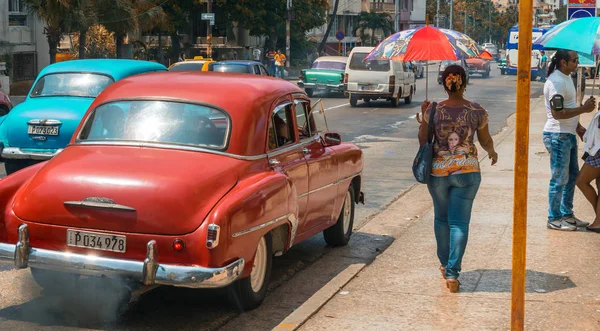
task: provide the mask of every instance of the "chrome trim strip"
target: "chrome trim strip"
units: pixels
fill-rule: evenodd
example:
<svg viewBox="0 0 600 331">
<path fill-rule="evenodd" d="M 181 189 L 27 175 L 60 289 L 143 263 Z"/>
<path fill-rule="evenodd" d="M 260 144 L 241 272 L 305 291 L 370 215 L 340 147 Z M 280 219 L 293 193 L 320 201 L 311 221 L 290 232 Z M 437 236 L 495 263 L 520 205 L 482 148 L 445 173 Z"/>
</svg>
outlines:
<svg viewBox="0 0 600 331">
<path fill-rule="evenodd" d="M 126 141 L 113 142 L 107 141 L 81 141 L 77 143 L 68 145 L 96 145 L 119 146 L 147 147 L 154 148 L 159 148 L 190 151 L 203 152 L 224 156 L 230 157 L 241 160 L 249 160 L 247 161 L 259 160 L 267 157 L 267 154 L 261 154 L 249 156 L 246 156 L 223 152 L 199 147 L 169 144 L 159 143 L 140 142 Z"/>
<path fill-rule="evenodd" d="M 64 201 L 63 204 L 69 206 L 75 206 L 95 208 L 104 209 L 116 210 L 129 211 L 135 212 L 136 209 L 128 206 L 117 204 L 112 200 L 107 198 L 95 197 L 88 197 L 80 201 Z"/>
<path fill-rule="evenodd" d="M 147 245 L 146 259 L 142 261 L 129 260 L 65 252 L 34 248 L 29 245 L 29 234 L 26 224 L 19 226 L 19 237 L 17 245 L 0 243 L 0 262 L 13 263 L 19 268 L 31 267 L 46 269 L 91 276 L 117 278 L 129 278 L 147 285 L 166 285 L 191 288 L 217 288 L 224 287 L 234 282 L 242 274 L 245 264 L 244 259 L 240 258 L 226 266 L 218 268 L 213 268 L 164 264 L 158 264 L 156 242 L 152 239 Z"/>
<path fill-rule="evenodd" d="M 352 178 L 362 173 L 362 171 L 361 171 L 348 176 L 339 179 L 334 182 L 325 185 L 302 194 L 298 195 L 298 198 L 301 198 L 313 193 L 315 193 L 322 190 L 338 184 L 350 178 Z"/>
<path fill-rule="evenodd" d="M 315 134 L 314 136 L 310 138 L 306 138 L 297 143 L 291 145 L 278 150 L 275 150 L 266 154 L 267 157 L 274 157 L 283 154 L 292 150 L 296 148 L 303 147 L 314 142 L 314 141 L 318 141 L 320 138 L 319 134 Z"/>
<path fill-rule="evenodd" d="M 41 125 L 52 126 L 61 125 L 62 123 L 61 121 L 52 119 L 32 119 L 27 122 L 27 124 L 34 125 Z"/>
<path fill-rule="evenodd" d="M 3 149 L 2 148 L 1 157 L 7 159 L 23 159 L 44 160 L 48 160 L 60 153 L 64 149 L 59 149 L 52 153 L 38 152 L 24 152 L 19 148 L 11 147 L 7 147 Z"/>
<path fill-rule="evenodd" d="M 233 239 L 234 238 L 253 232 L 285 220 L 288 220 L 291 214 L 287 214 L 285 215 L 277 218 L 266 222 L 261 224 L 232 234 Z"/>
</svg>

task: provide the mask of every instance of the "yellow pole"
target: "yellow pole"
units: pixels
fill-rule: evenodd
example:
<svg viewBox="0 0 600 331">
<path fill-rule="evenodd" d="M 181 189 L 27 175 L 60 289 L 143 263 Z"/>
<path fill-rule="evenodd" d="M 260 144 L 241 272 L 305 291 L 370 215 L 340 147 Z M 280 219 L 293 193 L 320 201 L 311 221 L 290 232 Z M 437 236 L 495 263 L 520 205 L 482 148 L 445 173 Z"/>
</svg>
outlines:
<svg viewBox="0 0 600 331">
<path fill-rule="evenodd" d="M 527 212 L 528 170 L 529 138 L 530 108 L 530 89 L 532 37 L 533 0 L 521 0 L 519 6 L 518 66 L 517 73 L 516 100 L 516 119 L 514 173 L 513 233 L 512 266 L 512 294 L 511 317 L 511 331 L 524 331 L 525 282 L 526 278 L 526 246 Z"/>
<path fill-rule="evenodd" d="M 341 50 L 341 42 L 342 41 L 338 40 L 338 56 L 340 56 Z"/>
</svg>

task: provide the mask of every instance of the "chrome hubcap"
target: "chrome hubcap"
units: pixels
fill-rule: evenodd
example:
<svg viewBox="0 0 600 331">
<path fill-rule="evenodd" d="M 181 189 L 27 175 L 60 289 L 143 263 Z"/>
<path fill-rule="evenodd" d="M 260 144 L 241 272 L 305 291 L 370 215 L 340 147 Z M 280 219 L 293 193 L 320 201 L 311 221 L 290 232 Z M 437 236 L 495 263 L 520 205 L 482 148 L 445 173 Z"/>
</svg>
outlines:
<svg viewBox="0 0 600 331">
<path fill-rule="evenodd" d="M 266 241 L 264 237 L 262 237 L 259 242 L 256 253 L 255 254 L 253 266 L 250 276 L 251 287 L 254 292 L 259 292 L 263 285 L 266 272 L 267 264 L 267 248 Z"/>
<path fill-rule="evenodd" d="M 350 191 L 349 190 L 346 194 L 344 202 L 343 213 L 343 224 L 344 234 L 348 233 L 350 225 L 351 207 L 352 202 L 351 197 Z"/>
</svg>

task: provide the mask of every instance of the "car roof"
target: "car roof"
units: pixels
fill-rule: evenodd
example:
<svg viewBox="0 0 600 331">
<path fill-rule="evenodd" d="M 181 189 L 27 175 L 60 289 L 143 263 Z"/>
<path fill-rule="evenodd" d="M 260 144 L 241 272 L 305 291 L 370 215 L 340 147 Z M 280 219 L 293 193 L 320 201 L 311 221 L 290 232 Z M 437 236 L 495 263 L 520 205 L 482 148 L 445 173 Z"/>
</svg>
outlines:
<svg viewBox="0 0 600 331">
<path fill-rule="evenodd" d="M 359 47 L 354 47 L 352 50 L 352 52 L 368 52 L 372 51 L 375 47 L 370 47 L 363 46 Z"/>
<path fill-rule="evenodd" d="M 316 62 L 323 61 L 327 61 L 340 62 L 347 63 L 348 59 L 348 57 L 344 56 L 321 56 L 314 61 Z"/>
<path fill-rule="evenodd" d="M 218 64 L 243 64 L 248 65 L 257 64 L 261 64 L 260 62 L 251 60 L 225 60 L 223 61 L 219 61 L 215 63 Z"/>
<path fill-rule="evenodd" d="M 89 111 L 104 103 L 120 99 L 143 99 L 170 100 L 193 103 L 200 103 L 223 109 L 228 113 L 232 121 L 230 141 L 227 152 L 239 155 L 257 155 L 265 153 L 269 117 L 274 106 L 284 101 L 290 101 L 292 93 L 308 101 L 308 97 L 297 85 L 282 79 L 265 76 L 231 73 L 187 71 L 150 73 L 142 76 L 131 76 L 110 85 L 96 98 Z"/>
<path fill-rule="evenodd" d="M 119 59 L 85 59 L 83 60 L 71 60 L 52 64 L 44 68 L 40 73 L 39 77 L 48 74 L 67 72 L 89 72 L 103 74 L 111 76 L 116 80 L 142 72 L 154 71 L 167 69 L 164 65 L 154 62 L 137 60 Z"/>
</svg>

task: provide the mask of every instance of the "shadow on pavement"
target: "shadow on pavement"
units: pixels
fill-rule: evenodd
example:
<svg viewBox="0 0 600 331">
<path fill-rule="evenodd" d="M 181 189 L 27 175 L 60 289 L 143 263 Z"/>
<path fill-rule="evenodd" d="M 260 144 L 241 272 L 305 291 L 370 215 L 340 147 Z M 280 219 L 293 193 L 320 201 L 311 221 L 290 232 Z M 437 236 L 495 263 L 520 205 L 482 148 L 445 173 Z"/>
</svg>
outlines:
<svg viewBox="0 0 600 331">
<path fill-rule="evenodd" d="M 511 292 L 511 270 L 507 269 L 496 270 L 478 269 L 461 273 L 461 282 L 466 286 L 461 286 L 461 292 L 477 292 L 504 293 Z M 531 270 L 527 270 L 526 281 L 526 293 L 546 293 L 563 290 L 576 287 L 576 285 L 568 276 L 560 274 L 553 274 Z M 471 287 L 469 284 L 475 284 Z"/>
</svg>

